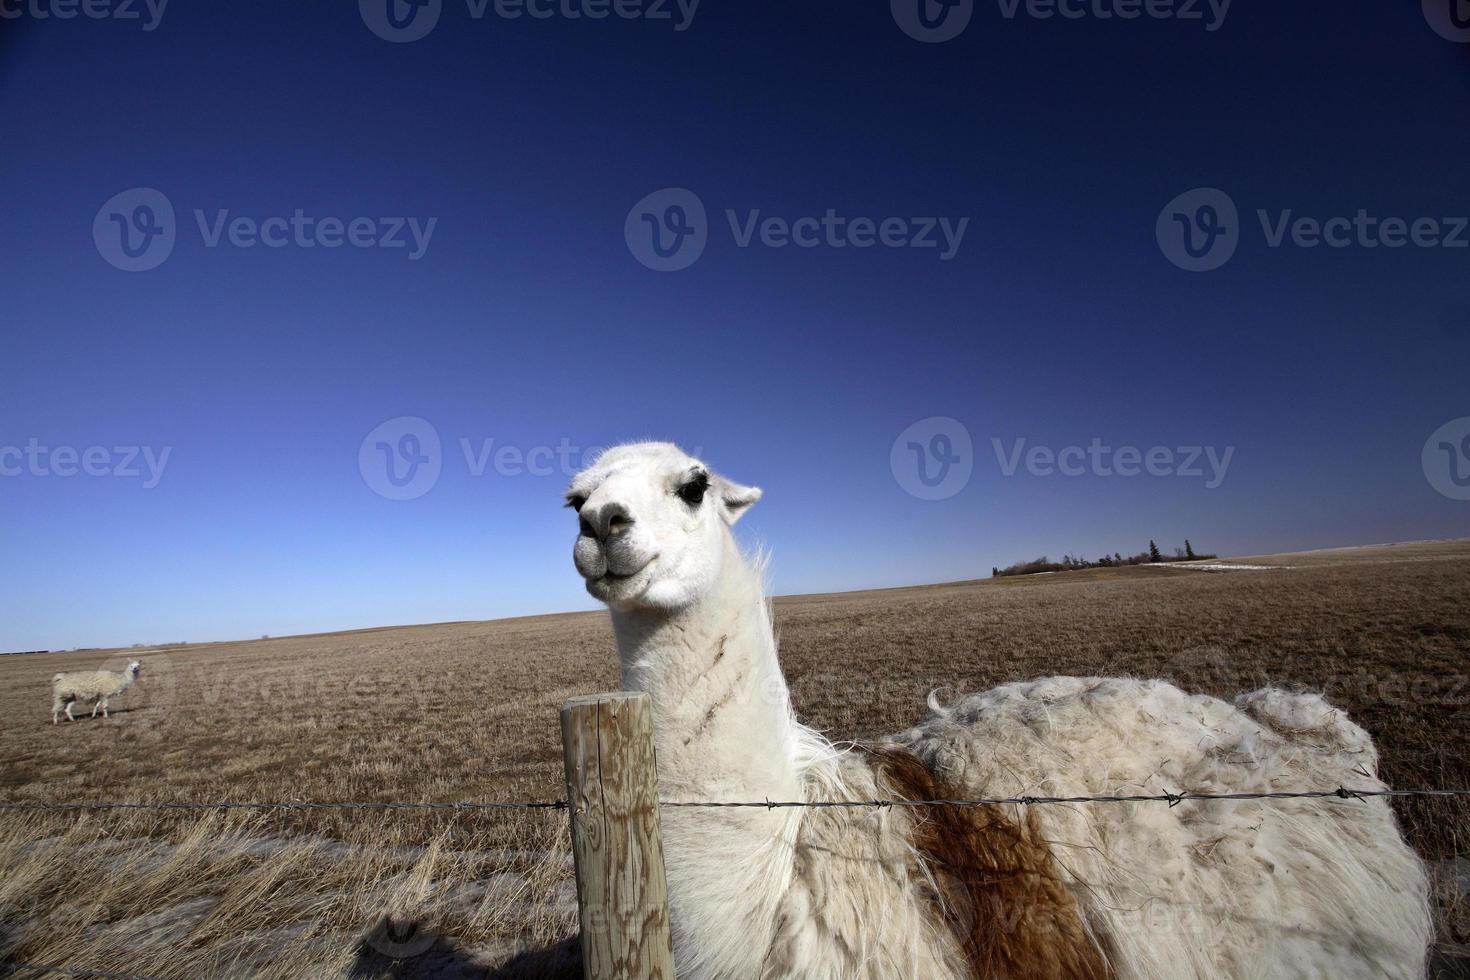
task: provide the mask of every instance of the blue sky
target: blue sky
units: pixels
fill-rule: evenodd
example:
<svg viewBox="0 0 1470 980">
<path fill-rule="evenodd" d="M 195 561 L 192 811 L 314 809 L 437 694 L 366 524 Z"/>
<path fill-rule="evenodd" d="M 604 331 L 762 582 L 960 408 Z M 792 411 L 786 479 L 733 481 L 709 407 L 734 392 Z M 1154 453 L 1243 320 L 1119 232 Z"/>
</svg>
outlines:
<svg viewBox="0 0 1470 980">
<path fill-rule="evenodd" d="M 0 650 L 188 641 L 591 608 L 569 561 L 575 522 L 558 506 L 566 477 L 472 468 L 461 447 L 590 447 L 651 436 L 701 448 L 714 467 L 768 491 L 740 533 L 771 548 L 778 592 L 833 590 L 977 577 L 1018 559 L 1182 544 L 1227 554 L 1466 535 L 1470 504 L 1440 491 L 1420 454 L 1432 432 L 1470 415 L 1470 248 L 1453 247 L 1470 155 L 1470 45 L 1441 38 L 1414 5 L 1232 4 L 1222 20 L 1061 18 L 980 2 L 957 38 L 926 44 L 904 34 L 887 4 L 702 2 L 681 31 L 679 18 L 509 18 L 447 0 L 432 31 L 412 42 L 387 42 L 367 27 L 374 5 L 172 1 L 155 20 L 38 17 L 49 1 L 5 2 L 0 27 L 0 240 L 6 245 L 0 323 Z M 1088 464 L 1078 477 L 1003 466 L 992 441 L 1058 452 L 1097 439 L 1112 449 L 1166 447 L 1177 470 L 1194 446 L 1233 451 L 1223 477 L 1121 475 Z M 411 501 L 376 494 L 358 464 L 365 436 L 401 416 L 426 419 L 441 441 L 438 481 Z M 1180 269 L 1156 234 L 1177 196 L 1216 187 L 1236 209 L 1234 255 L 1211 272 Z M 966 224 L 955 248 L 769 245 L 740 231 L 766 219 L 821 219 L 830 212 L 861 240 L 856 218 L 921 237 L 928 218 Z M 922 499 L 890 450 L 911 424 L 953 418 L 972 441 L 967 480 L 943 500 Z M 1270 245 L 1278 222 L 1357 216 L 1432 220 L 1436 245 Z M 678 272 L 647 269 L 624 227 L 668 218 L 666 188 L 687 188 L 703 208 L 704 252 Z M 117 268 L 119 229 L 141 236 L 135 187 L 156 189 L 174 211 L 172 252 L 146 272 Z M 276 247 L 240 243 L 297 215 L 313 230 Z M 406 247 L 335 246 L 329 218 L 359 220 L 359 237 Z M 1203 227 L 1198 196 L 1176 211 Z"/>
</svg>

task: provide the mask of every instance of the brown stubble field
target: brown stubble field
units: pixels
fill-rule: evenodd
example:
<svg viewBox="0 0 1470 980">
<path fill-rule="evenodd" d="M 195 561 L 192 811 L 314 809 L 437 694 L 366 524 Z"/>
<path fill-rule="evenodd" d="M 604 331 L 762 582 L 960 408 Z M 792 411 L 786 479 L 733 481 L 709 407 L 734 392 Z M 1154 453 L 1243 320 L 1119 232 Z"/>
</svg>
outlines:
<svg viewBox="0 0 1470 980">
<path fill-rule="evenodd" d="M 563 794 L 557 708 L 567 697 L 618 687 L 613 643 L 604 613 L 588 613 L 217 644 L 0 658 L 0 801 L 450 801 L 551 800 Z M 1270 571 L 1220 571 L 1144 566 L 874 592 L 781 598 L 775 603 L 782 653 L 798 714 L 836 739 L 875 737 L 905 728 L 924 713 L 924 699 L 1052 673 L 1155 676 L 1223 697 L 1267 684 L 1323 690 L 1375 736 L 1392 785 L 1470 787 L 1470 542 L 1448 542 L 1235 559 Z M 431 813 L 392 811 L 187 813 L 130 811 L 86 814 L 0 813 L 0 958 L 162 977 L 569 976 L 575 918 L 564 814 L 558 811 Z M 1470 941 L 1464 890 L 1470 886 L 1470 805 L 1461 799 L 1398 801 L 1411 840 L 1440 874 L 1441 934 L 1449 955 Z M 56 670 L 123 665 L 133 655 L 146 664 L 140 685 L 115 702 L 111 718 L 50 725 L 49 679 Z M 386 912 L 418 931 L 372 929 Z"/>
</svg>

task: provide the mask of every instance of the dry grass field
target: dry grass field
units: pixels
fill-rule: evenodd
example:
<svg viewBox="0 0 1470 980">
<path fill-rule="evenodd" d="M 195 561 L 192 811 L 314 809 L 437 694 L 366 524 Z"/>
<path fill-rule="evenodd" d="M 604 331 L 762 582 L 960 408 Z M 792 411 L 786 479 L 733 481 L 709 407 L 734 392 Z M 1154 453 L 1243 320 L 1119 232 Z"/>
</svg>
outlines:
<svg viewBox="0 0 1470 980">
<path fill-rule="evenodd" d="M 550 800 L 562 795 L 557 707 L 569 696 L 617 688 L 614 647 L 604 613 L 385 629 L 260 641 L 0 658 L 0 801 L 367 801 Z M 1223 697 L 1266 684 L 1323 690 L 1377 737 L 1386 778 L 1395 786 L 1470 786 L 1470 542 L 1446 542 L 1234 559 L 1269 571 L 1143 566 L 873 592 L 783 598 L 775 602 L 782 652 L 799 715 L 836 738 L 872 737 L 899 730 L 919 717 L 930 689 L 980 690 L 1003 681 L 1053 673 L 1156 676 Z M 558 811 L 484 812 L 0 813 L 0 958 L 157 977 L 571 977 L 575 914 L 564 814 Z M 1437 871 L 1444 953 L 1451 963 L 1470 938 L 1470 803 L 1459 799 L 1402 801 L 1398 807 L 1412 840 Z M 135 654 L 146 664 L 140 685 L 115 702 L 111 718 L 50 725 L 49 678 L 58 670 L 122 665 Z M 418 924 L 418 932 L 373 928 L 386 912 Z"/>
</svg>

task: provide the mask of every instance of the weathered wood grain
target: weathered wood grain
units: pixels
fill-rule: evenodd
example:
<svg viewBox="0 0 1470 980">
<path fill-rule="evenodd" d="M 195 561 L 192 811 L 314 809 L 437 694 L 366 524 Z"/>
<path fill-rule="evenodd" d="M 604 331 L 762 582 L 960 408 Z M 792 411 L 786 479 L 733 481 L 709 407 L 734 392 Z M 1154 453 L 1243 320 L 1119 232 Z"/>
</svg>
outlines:
<svg viewBox="0 0 1470 980">
<path fill-rule="evenodd" d="M 561 710 L 564 759 L 578 891 L 585 980 L 675 980 L 662 848 L 650 701 L 644 693 L 618 692 L 570 699 Z"/>
</svg>

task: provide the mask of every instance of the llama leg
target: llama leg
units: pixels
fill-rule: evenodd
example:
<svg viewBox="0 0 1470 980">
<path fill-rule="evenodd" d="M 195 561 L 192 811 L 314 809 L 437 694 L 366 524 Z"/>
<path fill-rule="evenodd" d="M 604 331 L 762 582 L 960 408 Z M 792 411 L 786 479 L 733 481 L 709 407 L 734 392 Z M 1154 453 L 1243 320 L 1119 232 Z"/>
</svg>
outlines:
<svg viewBox="0 0 1470 980">
<path fill-rule="evenodd" d="M 59 720 L 59 715 L 62 708 L 62 703 L 59 699 L 53 700 L 53 708 L 52 715 L 53 725 L 57 724 Z"/>
<path fill-rule="evenodd" d="M 65 709 L 65 713 L 69 721 L 75 721 L 74 717 L 72 714 L 72 710 L 74 702 L 68 702 Z"/>
<path fill-rule="evenodd" d="M 101 702 L 101 706 L 105 720 L 109 717 L 108 712 L 108 700 L 104 698 Z"/>
<path fill-rule="evenodd" d="M 98 701 L 94 701 L 91 716 L 94 719 L 96 715 L 101 702 Z"/>
</svg>

